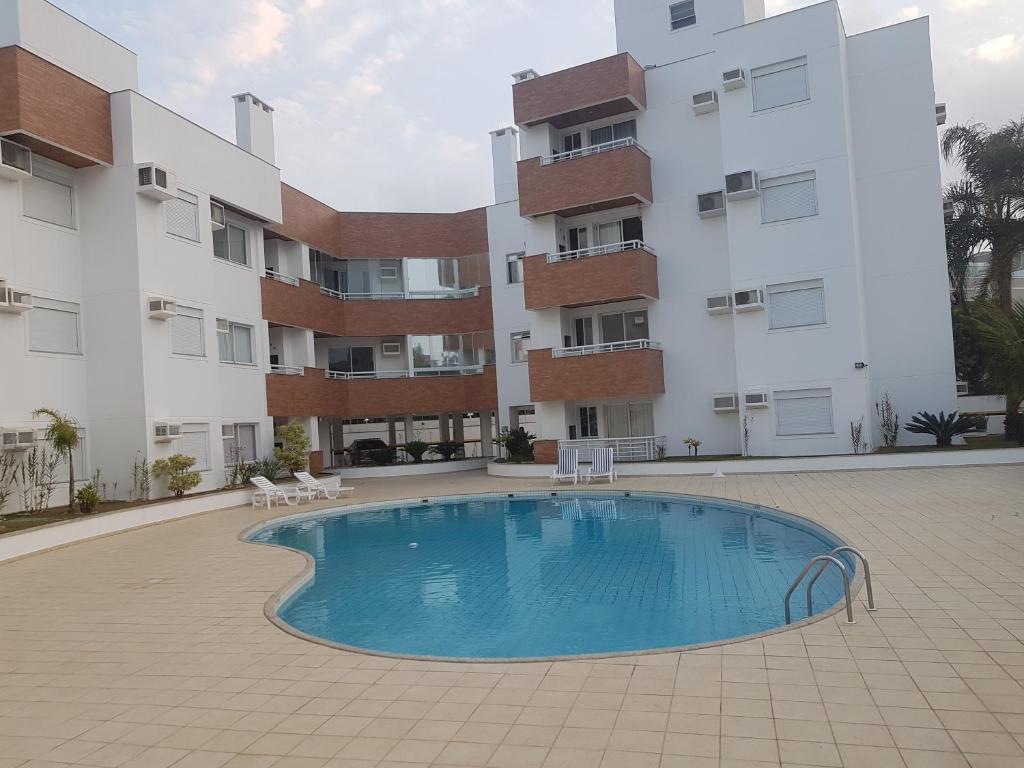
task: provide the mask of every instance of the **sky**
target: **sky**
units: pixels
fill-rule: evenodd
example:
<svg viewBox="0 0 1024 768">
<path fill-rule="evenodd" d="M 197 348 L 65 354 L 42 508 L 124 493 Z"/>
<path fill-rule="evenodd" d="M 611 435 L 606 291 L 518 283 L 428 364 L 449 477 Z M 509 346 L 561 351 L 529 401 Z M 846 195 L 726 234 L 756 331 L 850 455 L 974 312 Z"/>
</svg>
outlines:
<svg viewBox="0 0 1024 768">
<path fill-rule="evenodd" d="M 544 74 L 615 53 L 613 0 L 151 0 L 56 0 L 56 4 L 139 54 L 142 93 L 230 140 L 234 140 L 232 94 L 249 90 L 275 108 L 276 153 L 283 180 L 341 210 L 456 211 L 492 203 L 489 131 L 512 122 L 511 73 L 530 67 Z M 951 123 L 979 121 L 995 126 L 1024 115 L 1024 0 L 839 0 L 848 35 L 924 15 L 931 17 L 937 100 L 947 102 Z M 768 16 L 812 4 L 817 0 L 766 0 Z"/>
</svg>

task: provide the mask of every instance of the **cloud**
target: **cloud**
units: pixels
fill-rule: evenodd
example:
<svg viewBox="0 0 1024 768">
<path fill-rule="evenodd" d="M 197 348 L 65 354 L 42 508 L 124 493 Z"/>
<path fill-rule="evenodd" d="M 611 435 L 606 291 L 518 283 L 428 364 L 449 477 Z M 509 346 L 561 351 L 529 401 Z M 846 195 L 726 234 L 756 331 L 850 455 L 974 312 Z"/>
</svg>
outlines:
<svg viewBox="0 0 1024 768">
<path fill-rule="evenodd" d="M 270 0 L 261 0 L 256 3 L 254 16 L 229 37 L 228 49 L 236 60 L 246 64 L 263 60 L 282 50 L 282 35 L 291 23 L 291 17 Z"/>
<path fill-rule="evenodd" d="M 993 0 L 946 0 L 946 6 L 952 13 L 969 13 L 989 7 Z"/>
<path fill-rule="evenodd" d="M 924 13 L 919 5 L 912 5 L 899 9 L 891 18 L 889 23 L 898 23 L 921 17 Z"/>
<path fill-rule="evenodd" d="M 968 51 L 968 55 L 981 61 L 992 63 L 1002 63 L 1017 58 L 1021 52 L 1021 43 L 1015 34 L 1011 33 L 991 39 Z"/>
</svg>

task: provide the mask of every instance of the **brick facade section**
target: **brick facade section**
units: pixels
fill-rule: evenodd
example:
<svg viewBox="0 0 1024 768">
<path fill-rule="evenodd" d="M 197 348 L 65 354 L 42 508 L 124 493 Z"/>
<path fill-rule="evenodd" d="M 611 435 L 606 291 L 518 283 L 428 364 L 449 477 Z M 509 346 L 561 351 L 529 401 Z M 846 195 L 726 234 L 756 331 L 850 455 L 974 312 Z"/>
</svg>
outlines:
<svg viewBox="0 0 1024 768">
<path fill-rule="evenodd" d="M 549 464 L 553 465 L 557 464 L 557 458 L 558 440 L 538 440 L 533 443 L 534 463 L 539 464 Z"/>
<path fill-rule="evenodd" d="M 289 185 L 281 183 L 282 212 L 283 223 L 267 225 L 269 230 L 290 239 L 306 243 L 317 249 L 337 255 L 340 247 L 340 235 L 338 227 L 336 210 Z"/>
<path fill-rule="evenodd" d="M 653 202 L 651 163 L 649 156 L 636 145 L 625 147 L 543 166 L 539 157 L 520 161 L 517 168 L 520 197 L 520 214 L 529 217 L 555 213 L 566 217 L 596 211 L 636 204 L 649 204 Z"/>
<path fill-rule="evenodd" d="M 83 167 L 99 163 L 113 165 L 113 155 L 109 93 L 98 87 L 17 46 L 0 48 L 0 135 L 7 135 L 31 148 L 38 154 L 74 167 Z"/>
<path fill-rule="evenodd" d="M 493 329 L 490 288 L 481 288 L 478 297 L 458 299 L 426 299 L 363 301 L 345 301 L 322 294 L 317 283 L 301 280 L 298 287 L 267 278 L 261 278 L 263 317 L 272 324 L 310 329 L 331 336 L 394 336 L 412 334 L 453 334 L 470 333 Z"/>
<path fill-rule="evenodd" d="M 531 349 L 528 358 L 531 400 L 535 402 L 599 400 L 663 394 L 665 390 L 662 351 L 654 349 L 640 349 L 573 357 L 553 358 L 550 349 Z"/>
<path fill-rule="evenodd" d="M 520 125 L 533 125 L 548 121 L 558 129 L 646 108 L 645 71 L 627 52 L 615 55 L 513 85 L 513 97 L 515 122 Z"/>
<path fill-rule="evenodd" d="M 392 379 L 335 380 L 326 378 L 323 369 L 306 368 L 303 376 L 267 375 L 268 416 L 275 417 L 375 418 L 389 416 L 424 415 L 451 412 L 471 412 L 497 409 L 497 397 L 495 366 L 485 366 L 483 374 L 470 375 Z"/>
<path fill-rule="evenodd" d="M 525 306 L 528 311 L 558 307 L 575 307 L 642 298 L 659 298 L 657 266 L 657 258 L 646 250 L 634 249 L 603 255 L 552 263 L 548 263 L 546 255 L 533 255 L 524 260 L 524 284 Z"/>
</svg>

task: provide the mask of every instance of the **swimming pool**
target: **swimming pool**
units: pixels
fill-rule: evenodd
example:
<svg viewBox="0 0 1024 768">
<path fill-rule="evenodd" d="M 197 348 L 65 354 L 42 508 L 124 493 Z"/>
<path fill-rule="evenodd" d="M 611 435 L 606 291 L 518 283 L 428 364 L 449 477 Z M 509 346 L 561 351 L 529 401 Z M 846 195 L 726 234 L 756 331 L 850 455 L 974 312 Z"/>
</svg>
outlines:
<svg viewBox="0 0 1024 768">
<path fill-rule="evenodd" d="M 333 510 L 269 523 L 248 534 L 251 542 L 284 546 L 310 554 L 316 566 L 311 578 L 278 606 L 277 617 L 305 635 L 373 652 L 430 657 L 511 659 L 636 652 L 720 641 L 767 631 L 784 625 L 783 595 L 808 560 L 843 544 L 834 535 L 808 521 L 760 507 L 718 499 L 674 495 L 581 492 L 553 494 L 494 494 Z M 815 587 L 815 605 L 819 611 L 830 609 L 843 595 L 838 569 L 829 569 Z M 802 590 L 793 598 L 794 620 L 804 618 Z"/>
</svg>

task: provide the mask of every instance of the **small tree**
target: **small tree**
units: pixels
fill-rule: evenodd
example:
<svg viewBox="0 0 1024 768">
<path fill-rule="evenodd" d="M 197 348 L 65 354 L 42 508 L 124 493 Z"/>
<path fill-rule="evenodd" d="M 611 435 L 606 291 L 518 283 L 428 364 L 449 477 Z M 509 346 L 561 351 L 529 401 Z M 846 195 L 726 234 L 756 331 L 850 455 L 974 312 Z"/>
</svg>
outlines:
<svg viewBox="0 0 1024 768">
<path fill-rule="evenodd" d="M 700 446 L 703 445 L 701 441 L 693 437 L 689 437 L 683 441 L 688 450 L 688 455 L 692 455 L 695 459 L 698 455 Z"/>
<path fill-rule="evenodd" d="M 199 485 L 202 479 L 199 472 L 190 470 L 196 461 L 194 457 L 179 454 L 175 454 L 165 459 L 157 459 L 152 466 L 152 474 L 157 477 L 167 477 L 167 488 L 177 497 L 181 497 L 188 491 Z"/>
<path fill-rule="evenodd" d="M 1005 436 L 1009 439 L 1015 439 L 1024 444 L 1024 419 L 1019 412 L 1019 405 L 1024 399 L 1024 302 L 1017 302 L 1010 312 L 988 303 L 980 303 L 976 315 L 977 328 L 982 345 L 987 354 L 988 373 L 993 384 L 1005 394 L 1008 404 L 1005 425 Z"/>
<path fill-rule="evenodd" d="M 951 447 L 953 437 L 978 430 L 983 427 L 986 421 L 984 416 L 968 414 L 959 415 L 956 410 L 947 415 L 940 411 L 938 416 L 925 412 L 921 412 L 913 417 L 904 429 L 911 433 L 931 435 L 935 437 L 937 447 Z"/>
<path fill-rule="evenodd" d="M 48 511 L 54 489 L 56 469 L 60 462 L 59 455 L 48 453 L 45 448 L 34 446 L 29 451 L 19 466 L 19 482 L 21 493 L 23 510 L 38 513 Z"/>
<path fill-rule="evenodd" d="M 17 481 L 17 474 L 19 463 L 14 454 L 7 452 L 2 452 L 0 455 L 0 516 L 2 516 L 4 508 L 9 498 L 14 494 Z"/>
<path fill-rule="evenodd" d="M 430 453 L 440 456 L 445 461 L 451 461 L 455 456 L 463 447 L 463 443 L 449 440 L 450 441 L 441 441 L 430 448 Z"/>
<path fill-rule="evenodd" d="M 67 461 L 69 474 L 68 485 L 68 508 L 73 511 L 75 507 L 75 478 L 73 460 L 73 452 L 78 446 L 80 441 L 77 422 L 73 418 L 54 409 L 46 408 L 38 408 L 33 413 L 34 418 L 45 416 L 51 420 L 45 432 L 45 438 L 51 445 L 58 458 Z"/>
<path fill-rule="evenodd" d="M 308 456 L 311 443 L 302 424 L 285 424 L 277 427 L 275 436 L 283 445 L 274 449 L 275 458 L 290 472 L 306 470 L 308 463 Z"/>
<path fill-rule="evenodd" d="M 890 394 L 886 390 L 881 401 L 876 403 L 876 412 L 878 416 L 881 439 L 884 447 L 891 448 L 897 445 L 900 427 L 900 420 L 891 400 Z"/>
<path fill-rule="evenodd" d="M 512 430 L 504 427 L 497 438 L 498 444 L 505 448 L 507 460 L 516 463 L 532 462 L 534 460 L 533 443 L 537 436 L 529 432 L 522 426 Z"/>
<path fill-rule="evenodd" d="M 424 454 L 430 449 L 430 445 L 426 442 L 421 440 L 413 440 L 405 443 L 404 448 L 405 452 L 410 456 L 415 464 L 422 463 Z"/>
</svg>

